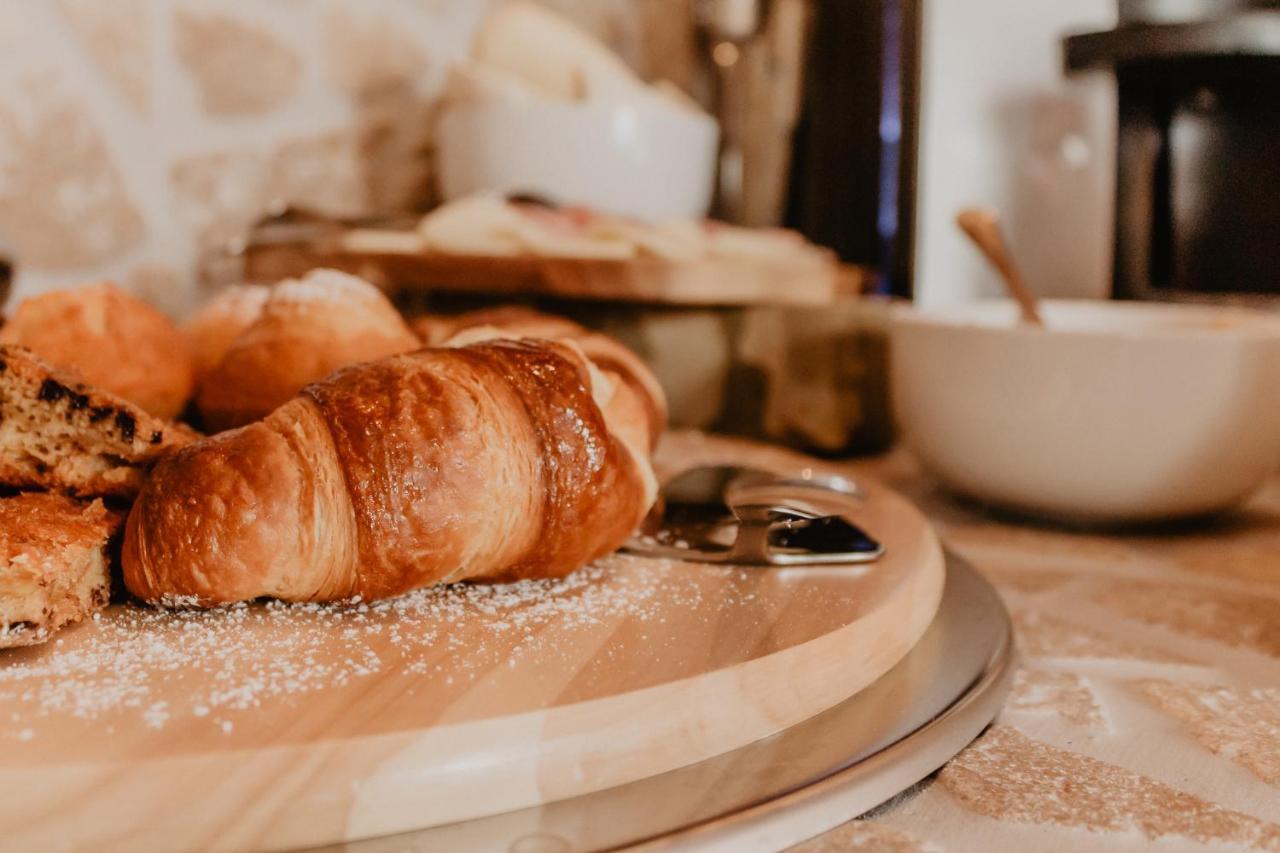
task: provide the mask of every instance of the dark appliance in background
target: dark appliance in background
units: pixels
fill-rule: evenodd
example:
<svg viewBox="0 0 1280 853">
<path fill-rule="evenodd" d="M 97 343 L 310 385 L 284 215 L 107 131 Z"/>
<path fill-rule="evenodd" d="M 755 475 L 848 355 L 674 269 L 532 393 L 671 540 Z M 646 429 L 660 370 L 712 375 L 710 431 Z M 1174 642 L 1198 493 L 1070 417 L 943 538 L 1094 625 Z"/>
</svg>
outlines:
<svg viewBox="0 0 1280 853">
<path fill-rule="evenodd" d="M 879 273 L 878 291 L 908 297 L 911 291 L 920 46 L 921 0 L 693 0 L 704 74 L 697 93 L 717 116 L 722 128 L 722 149 L 714 215 L 747 225 L 786 225 L 835 250 L 844 261 L 868 267 Z"/>
<path fill-rule="evenodd" d="M 1119 0 L 1119 24 L 1114 30 L 1065 38 L 1065 64 L 1068 71 L 1104 67 L 1113 69 L 1118 83 L 1118 132 L 1113 295 L 1122 298 L 1180 298 L 1280 296 L 1280 0 Z"/>
</svg>

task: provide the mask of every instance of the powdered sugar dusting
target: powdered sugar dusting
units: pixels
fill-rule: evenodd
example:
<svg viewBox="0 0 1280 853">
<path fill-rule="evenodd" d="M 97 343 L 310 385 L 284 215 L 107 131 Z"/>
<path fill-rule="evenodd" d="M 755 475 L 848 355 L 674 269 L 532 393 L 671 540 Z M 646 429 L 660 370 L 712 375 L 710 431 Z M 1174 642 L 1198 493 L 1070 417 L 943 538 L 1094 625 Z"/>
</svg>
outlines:
<svg viewBox="0 0 1280 853">
<path fill-rule="evenodd" d="M 108 617 L 20 657 L 0 657 L 0 740 L 39 738 L 41 720 L 117 721 L 134 715 L 139 728 L 160 731 L 177 719 L 227 734 L 235 730 L 234 715 L 276 703 L 297 703 L 315 692 L 351 686 L 376 674 L 395 674 L 431 696 L 455 684 L 460 689 L 493 677 L 498 669 L 536 672 L 540 665 L 577 661 L 585 648 L 599 653 L 613 666 L 612 632 L 624 625 L 643 636 L 662 633 L 644 625 L 664 622 L 673 612 L 711 621 L 726 618 L 720 608 L 733 606 L 704 595 L 707 579 L 733 571 L 704 567 L 671 573 L 674 564 L 614 555 L 564 578 L 497 585 L 461 584 L 428 588 L 385 601 L 332 604 L 244 603 L 215 610 L 154 609 L 134 604 L 113 608 Z"/>
<path fill-rule="evenodd" d="M 339 301 L 355 297 L 378 297 L 382 294 L 375 286 L 361 278 L 333 269 L 322 268 L 310 271 L 302 279 L 289 279 L 278 283 L 271 289 L 269 299 L 273 301 L 286 301 L 300 303 L 319 301 Z"/>
<path fill-rule="evenodd" d="M 246 326 L 259 316 L 270 292 L 270 288 L 264 285 L 252 284 L 232 284 L 225 287 L 210 300 L 199 316 L 207 316 L 209 312 L 216 312 L 238 321 Z"/>
</svg>

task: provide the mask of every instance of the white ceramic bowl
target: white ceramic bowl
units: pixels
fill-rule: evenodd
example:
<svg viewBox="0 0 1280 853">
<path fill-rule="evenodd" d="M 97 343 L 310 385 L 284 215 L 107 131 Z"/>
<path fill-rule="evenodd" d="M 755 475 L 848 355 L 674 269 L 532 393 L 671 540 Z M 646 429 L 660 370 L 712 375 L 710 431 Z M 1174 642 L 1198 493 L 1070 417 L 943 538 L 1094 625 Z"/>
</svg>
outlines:
<svg viewBox="0 0 1280 853">
<path fill-rule="evenodd" d="M 1052 517 L 1095 522 L 1132 522 L 1196 515 L 1229 507 L 1252 492 L 1280 461 L 1280 315 L 1224 308 L 1165 304 L 1084 301 L 1045 303 L 1046 330 L 1018 324 L 1015 306 L 1007 302 L 984 302 L 945 311 L 900 310 L 891 327 L 892 395 L 905 443 L 930 473 L 951 489 L 995 505 Z"/>
<path fill-rule="evenodd" d="M 530 103 L 456 104 L 445 109 L 439 128 L 440 185 L 446 200 L 485 190 L 541 194 L 560 202 L 584 205 L 608 212 L 653 220 L 705 216 L 711 202 L 718 146 L 718 126 L 710 117 L 656 100 L 622 104 L 586 103 Z"/>
</svg>

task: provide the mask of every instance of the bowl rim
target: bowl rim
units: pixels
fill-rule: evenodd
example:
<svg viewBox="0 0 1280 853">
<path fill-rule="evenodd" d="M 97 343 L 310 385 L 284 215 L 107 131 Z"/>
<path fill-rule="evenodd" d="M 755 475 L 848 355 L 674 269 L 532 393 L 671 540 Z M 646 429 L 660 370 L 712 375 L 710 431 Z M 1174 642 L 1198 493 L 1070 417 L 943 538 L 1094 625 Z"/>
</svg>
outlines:
<svg viewBox="0 0 1280 853">
<path fill-rule="evenodd" d="M 1008 338 L 1144 340 L 1280 340 L 1280 313 L 1241 306 L 1089 298 L 1040 300 L 1046 326 L 1045 330 L 1016 320 L 1018 308 L 1013 300 L 1005 298 L 986 298 L 955 305 L 922 307 L 909 303 L 896 303 L 891 314 L 891 324 L 896 326 L 956 331 L 976 331 Z M 1089 324 L 1092 317 L 1103 318 L 1095 325 Z M 1066 325 L 1055 327 L 1055 320 Z"/>
</svg>

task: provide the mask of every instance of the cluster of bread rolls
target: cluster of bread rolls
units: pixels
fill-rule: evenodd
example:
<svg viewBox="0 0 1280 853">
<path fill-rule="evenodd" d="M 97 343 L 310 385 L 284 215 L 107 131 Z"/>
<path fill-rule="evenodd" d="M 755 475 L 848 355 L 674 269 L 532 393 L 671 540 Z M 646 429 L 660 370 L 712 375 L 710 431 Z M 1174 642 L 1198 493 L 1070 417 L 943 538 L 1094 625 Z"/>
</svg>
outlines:
<svg viewBox="0 0 1280 853">
<path fill-rule="evenodd" d="M 562 575 L 619 546 L 648 511 L 656 490 L 649 455 L 667 417 L 662 391 L 643 364 L 619 343 L 565 320 L 517 308 L 454 317 L 421 318 L 410 327 L 379 291 L 357 278 L 326 270 L 264 290 L 238 287 L 215 299 L 184 326 L 197 359 L 197 407 L 209 428 L 238 426 L 176 452 L 157 466 L 129 516 L 122 555 L 126 585 L 146 600 L 212 604 L 269 596 L 289 600 L 373 599 L 448 580 L 541 577 Z"/>
<path fill-rule="evenodd" d="M 30 346 L 65 370 L 65 379 L 24 350 L 0 348 L 14 367 L 0 383 L 0 405 L 22 416 L 41 447 L 58 435 L 59 458 L 18 467 L 31 453 L 0 435 L 0 476 L 27 477 L 28 486 L 131 503 L 120 555 L 124 580 L 133 595 L 157 603 L 208 605 L 268 596 L 299 601 L 376 598 L 443 581 L 548 577 L 567 573 L 620 546 L 652 505 L 656 489 L 649 456 L 667 416 L 662 390 L 642 363 L 620 343 L 563 319 L 516 308 L 406 321 L 379 290 L 352 275 L 323 270 L 272 286 L 241 285 L 225 289 L 179 328 L 143 303 L 108 285 L 50 294 L 21 303 L 0 339 Z M 129 478 L 116 487 L 99 462 L 118 458 Z M 184 410 L 213 436 L 165 421 Z M 93 356 L 78 342 L 101 340 L 104 348 Z"/>
</svg>

